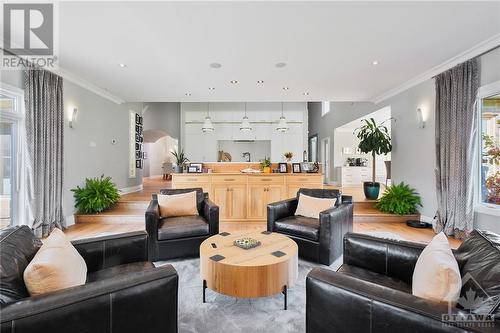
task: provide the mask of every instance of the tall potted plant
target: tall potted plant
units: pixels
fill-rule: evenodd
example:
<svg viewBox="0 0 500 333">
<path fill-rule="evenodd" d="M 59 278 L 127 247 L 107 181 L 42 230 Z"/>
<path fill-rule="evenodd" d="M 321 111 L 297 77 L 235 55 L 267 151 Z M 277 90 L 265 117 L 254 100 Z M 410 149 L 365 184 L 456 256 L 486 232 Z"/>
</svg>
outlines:
<svg viewBox="0 0 500 333">
<path fill-rule="evenodd" d="M 186 156 L 183 150 L 179 151 L 181 152 L 176 151 L 172 151 L 171 154 L 175 157 L 176 161 L 176 164 L 174 169 L 176 173 L 183 173 L 183 167 L 185 163 L 189 162 L 189 160 Z"/>
<path fill-rule="evenodd" d="M 385 155 L 392 150 L 391 138 L 387 128 L 382 121 L 382 124 L 377 124 L 373 118 L 368 119 L 363 119 L 364 125 L 354 131 L 355 134 L 360 141 L 358 147 L 362 153 L 371 154 L 372 156 L 372 182 L 364 182 L 364 193 L 366 198 L 374 200 L 378 198 L 380 190 L 380 183 L 376 182 L 376 156 L 383 154 Z"/>
</svg>

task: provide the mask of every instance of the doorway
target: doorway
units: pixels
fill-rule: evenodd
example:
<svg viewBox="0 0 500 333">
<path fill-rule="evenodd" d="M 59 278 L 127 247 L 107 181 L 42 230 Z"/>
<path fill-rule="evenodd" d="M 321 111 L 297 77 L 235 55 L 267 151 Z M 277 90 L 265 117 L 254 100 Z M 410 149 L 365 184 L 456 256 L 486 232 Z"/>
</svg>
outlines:
<svg viewBox="0 0 500 333">
<path fill-rule="evenodd" d="M 322 161 L 323 179 L 323 183 L 325 184 L 329 184 L 330 182 L 330 138 L 328 137 L 321 140 L 321 153 Z"/>
</svg>

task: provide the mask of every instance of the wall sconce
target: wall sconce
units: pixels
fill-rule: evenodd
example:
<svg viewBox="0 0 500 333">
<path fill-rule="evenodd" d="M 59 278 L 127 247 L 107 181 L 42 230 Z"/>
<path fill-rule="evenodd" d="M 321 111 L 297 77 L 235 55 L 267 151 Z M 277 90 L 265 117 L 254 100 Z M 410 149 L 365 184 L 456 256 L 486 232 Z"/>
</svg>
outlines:
<svg viewBox="0 0 500 333">
<path fill-rule="evenodd" d="M 77 108 L 73 108 L 73 109 L 69 116 L 69 126 L 70 128 L 74 128 L 74 123 L 76 120 L 77 110 L 78 112 Z"/>
<path fill-rule="evenodd" d="M 417 119 L 419 127 L 420 128 L 425 128 L 426 122 L 425 122 L 421 108 L 417 108 L 416 112 L 417 114 Z"/>
</svg>

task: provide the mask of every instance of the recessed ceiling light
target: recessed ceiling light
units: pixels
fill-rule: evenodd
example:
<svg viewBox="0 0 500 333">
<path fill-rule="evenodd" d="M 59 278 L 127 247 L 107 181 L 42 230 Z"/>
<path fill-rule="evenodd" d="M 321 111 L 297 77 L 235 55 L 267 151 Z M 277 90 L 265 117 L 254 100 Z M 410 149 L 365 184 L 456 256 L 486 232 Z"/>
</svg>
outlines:
<svg viewBox="0 0 500 333">
<path fill-rule="evenodd" d="M 123 63 L 121 63 L 118 65 L 122 68 L 128 67 L 127 66 L 127 65 Z"/>
<path fill-rule="evenodd" d="M 258 80 L 257 82 L 258 84 L 262 84 L 265 82 L 262 80 Z"/>
<path fill-rule="evenodd" d="M 281 89 L 285 90 L 289 90 L 289 87 L 287 86 L 285 86 Z"/>
<path fill-rule="evenodd" d="M 309 94 L 309 92 L 303 92 L 304 97 L 305 96 L 308 96 Z"/>
<path fill-rule="evenodd" d="M 219 63 L 216 62 L 212 63 L 210 65 L 211 68 L 217 69 L 222 67 L 223 66 Z"/>
<path fill-rule="evenodd" d="M 280 68 L 282 68 L 286 66 L 286 63 L 284 62 L 278 62 L 280 63 L 276 63 L 275 66 L 275 67 Z"/>
<path fill-rule="evenodd" d="M 208 89 L 212 91 L 215 90 L 215 87 L 208 87 Z"/>
<path fill-rule="evenodd" d="M 187 92 L 186 94 L 185 92 L 185 96 L 191 96 L 191 93 Z"/>
<path fill-rule="evenodd" d="M 231 84 L 235 84 L 239 82 L 236 80 L 231 80 L 230 82 Z"/>
<path fill-rule="evenodd" d="M 374 60 L 372 61 L 372 65 L 375 65 L 373 66 L 378 65 L 378 61 L 377 60 Z"/>
</svg>

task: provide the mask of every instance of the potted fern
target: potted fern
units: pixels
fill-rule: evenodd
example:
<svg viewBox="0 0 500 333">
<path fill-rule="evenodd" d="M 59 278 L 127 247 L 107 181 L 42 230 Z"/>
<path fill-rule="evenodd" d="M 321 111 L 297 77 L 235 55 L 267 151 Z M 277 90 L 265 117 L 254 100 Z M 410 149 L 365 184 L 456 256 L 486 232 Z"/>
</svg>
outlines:
<svg viewBox="0 0 500 333">
<path fill-rule="evenodd" d="M 171 154 L 174 156 L 175 160 L 175 165 L 174 169 L 176 173 L 183 173 L 183 168 L 186 163 L 190 161 L 189 160 L 186 156 L 183 150 L 179 151 L 181 152 L 176 151 L 172 151 Z"/>
<path fill-rule="evenodd" d="M 85 187 L 77 187 L 70 190 L 74 193 L 75 203 L 75 207 L 80 214 L 93 214 L 100 213 L 116 205 L 120 197 L 119 192 L 115 184 L 112 182 L 111 177 L 105 177 L 102 175 L 98 178 L 85 179 Z"/>
<path fill-rule="evenodd" d="M 372 182 L 364 182 L 363 186 L 365 197 L 368 199 L 374 200 L 378 198 L 380 189 L 380 183 L 376 182 L 376 156 L 383 154 L 385 155 L 392 150 L 391 138 L 387 128 L 384 123 L 377 124 L 373 118 L 368 119 L 363 119 L 364 125 L 354 131 L 354 133 L 360 141 L 358 147 L 362 153 L 371 154 L 372 156 Z"/>
<path fill-rule="evenodd" d="M 399 184 L 394 184 L 386 188 L 382 196 L 374 207 L 383 212 L 400 215 L 405 215 L 418 213 L 418 206 L 422 206 L 420 195 L 416 191 L 416 190 L 403 182 Z"/>
</svg>

